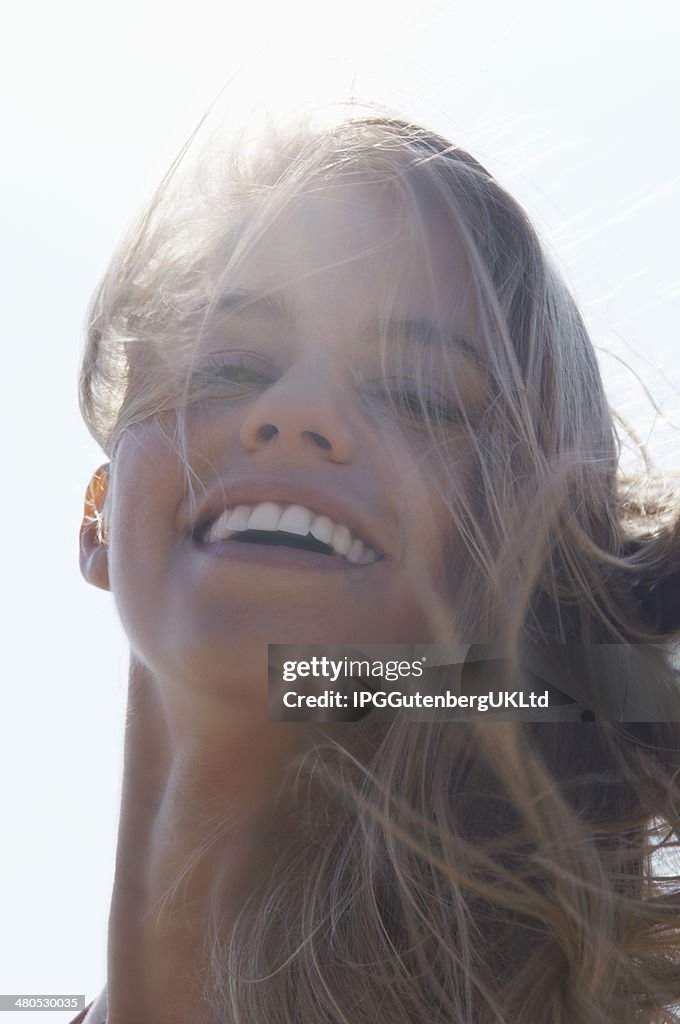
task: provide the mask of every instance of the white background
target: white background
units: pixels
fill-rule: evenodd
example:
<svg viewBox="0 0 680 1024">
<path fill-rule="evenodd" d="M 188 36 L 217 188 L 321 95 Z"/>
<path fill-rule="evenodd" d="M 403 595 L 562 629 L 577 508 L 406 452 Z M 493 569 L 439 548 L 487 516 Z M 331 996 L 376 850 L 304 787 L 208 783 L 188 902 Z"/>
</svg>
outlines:
<svg viewBox="0 0 680 1024">
<path fill-rule="evenodd" d="M 101 457 L 79 420 L 75 392 L 85 304 L 124 225 L 214 97 L 238 70 L 273 100 L 316 99 L 329 91 L 380 100 L 439 129 L 478 155 L 529 209 L 571 282 L 599 345 L 634 365 L 663 410 L 649 443 L 659 462 L 677 469 L 680 299 L 680 148 L 678 128 L 680 9 L 673 0 L 636 3 L 575 0 L 562 4 L 497 0 L 401 3 L 394 0 L 236 4 L 160 0 L 25 2 L 5 11 L 0 56 L 2 83 L 2 344 L 3 542 L 2 667 L 4 725 L 1 749 L 3 831 L 0 879 L 0 992 L 96 994 L 105 981 L 105 936 L 120 784 L 126 653 L 110 596 L 85 586 L 77 572 L 77 535 L 86 481 Z M 617 405 L 647 440 L 655 414 L 630 372 L 608 355 L 604 367 Z M 73 1014 L 6 1013 L 3 1022 L 67 1021 Z"/>
</svg>

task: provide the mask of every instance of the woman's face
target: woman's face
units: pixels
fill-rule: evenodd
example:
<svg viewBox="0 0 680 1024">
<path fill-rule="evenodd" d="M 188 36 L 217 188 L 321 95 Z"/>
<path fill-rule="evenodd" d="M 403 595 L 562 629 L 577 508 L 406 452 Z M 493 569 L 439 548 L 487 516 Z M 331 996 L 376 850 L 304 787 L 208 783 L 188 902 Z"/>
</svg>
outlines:
<svg viewBox="0 0 680 1024">
<path fill-rule="evenodd" d="M 108 506 L 110 584 L 134 651 L 154 671 L 213 693 L 232 679 L 266 673 L 268 643 L 353 644 L 426 642 L 433 637 L 429 611 L 433 592 L 444 597 L 443 553 L 452 531 L 451 516 L 439 493 L 431 442 L 413 391 L 420 379 L 429 409 L 443 415 L 447 439 L 446 457 L 464 470 L 467 450 L 457 411 L 442 393 L 443 366 L 452 364 L 460 389 L 472 407 L 484 402 L 484 383 L 473 352 L 474 324 L 461 251 L 449 231 L 427 221 L 427 253 L 396 230 L 395 208 L 373 188 L 352 185 L 301 198 L 264 233 L 233 277 L 201 337 L 191 376 L 195 397 L 184 410 L 189 475 L 173 440 L 175 413 L 144 422 L 123 434 L 114 460 Z"/>
</svg>

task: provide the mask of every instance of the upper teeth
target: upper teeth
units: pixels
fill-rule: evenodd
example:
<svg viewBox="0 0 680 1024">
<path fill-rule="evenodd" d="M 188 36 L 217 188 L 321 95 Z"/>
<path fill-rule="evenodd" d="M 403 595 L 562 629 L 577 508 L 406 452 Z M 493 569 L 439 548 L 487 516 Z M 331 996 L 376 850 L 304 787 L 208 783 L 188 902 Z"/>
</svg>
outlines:
<svg viewBox="0 0 680 1024">
<path fill-rule="evenodd" d="M 240 505 L 232 509 L 226 509 L 212 524 L 203 538 L 204 543 L 213 543 L 230 538 L 235 533 L 253 530 L 273 532 L 279 531 L 303 536 L 310 534 L 318 540 L 329 545 L 340 555 L 357 564 L 370 564 L 378 559 L 377 553 L 352 534 L 347 526 L 332 521 L 328 516 L 316 513 L 301 505 L 283 505 L 269 500 L 255 505 Z"/>
</svg>

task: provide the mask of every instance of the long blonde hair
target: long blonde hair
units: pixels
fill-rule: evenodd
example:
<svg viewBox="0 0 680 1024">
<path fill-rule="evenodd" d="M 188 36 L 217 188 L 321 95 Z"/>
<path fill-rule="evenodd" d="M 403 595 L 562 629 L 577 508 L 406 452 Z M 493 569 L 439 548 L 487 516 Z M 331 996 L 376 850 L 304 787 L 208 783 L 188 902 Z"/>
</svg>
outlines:
<svg viewBox="0 0 680 1024">
<path fill-rule="evenodd" d="M 475 1024 L 616 1024 L 671 1021 L 680 998 L 680 879 L 656 877 L 662 860 L 651 852 L 677 843 L 680 818 L 680 700 L 669 652 L 680 631 L 680 536 L 673 496 L 643 505 L 617 478 L 618 446 L 592 343 L 568 290 L 546 255 L 525 213 L 473 157 L 426 129 L 383 114 L 348 116 L 330 126 L 270 131 L 265 145 L 220 151 L 182 177 L 180 160 L 114 258 L 92 302 L 81 382 L 82 411 L 94 435 L 113 458 L 121 432 L 172 407 L 178 410 L 175 436 L 191 476 L 190 459 L 182 446 L 182 416 L 195 344 L 226 277 L 295 197 L 356 181 L 390 191 L 403 215 L 397 228 L 420 240 L 427 260 L 426 211 L 435 211 L 463 247 L 478 320 L 481 355 L 489 382 L 489 401 L 481 416 L 469 415 L 453 370 L 444 385 L 460 401 L 475 487 L 461 488 L 459 468 L 448 463 L 442 422 L 422 398 L 431 456 L 455 528 L 456 546 L 441 553 L 449 568 L 451 600 L 443 601 L 421 580 L 438 638 L 483 643 L 556 645 L 597 721 L 562 723 L 365 722 L 355 725 L 357 744 L 321 743 L 295 769 L 300 835 L 282 854 L 271 876 L 243 906 L 236 925 L 223 937 L 217 895 L 210 944 L 212 969 L 206 998 L 216 1018 L 241 1024 L 386 1021 Z M 610 709 L 622 689 L 653 708 L 653 723 L 620 722 Z"/>
</svg>

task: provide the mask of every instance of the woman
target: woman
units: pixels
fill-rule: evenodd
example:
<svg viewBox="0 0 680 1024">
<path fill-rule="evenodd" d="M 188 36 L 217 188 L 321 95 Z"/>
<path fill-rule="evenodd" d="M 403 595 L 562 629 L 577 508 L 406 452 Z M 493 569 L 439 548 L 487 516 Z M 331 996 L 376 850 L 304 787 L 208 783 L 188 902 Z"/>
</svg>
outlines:
<svg viewBox="0 0 680 1024">
<path fill-rule="evenodd" d="M 349 117 L 333 125 L 269 133 L 266 144 L 213 152 L 184 176 L 178 163 L 113 261 L 93 301 L 82 378 L 82 405 L 88 424 L 110 458 L 89 487 L 80 558 L 86 580 L 112 591 L 131 644 L 130 695 L 120 833 L 110 922 L 108 988 L 86 1015 L 87 1024 L 205 1022 L 446 1022 L 524 1024 L 671 1020 L 680 989 L 678 885 L 656 878 L 650 851 L 677 838 L 680 698 L 667 651 L 680 626 L 675 584 L 680 567 L 678 526 L 617 484 L 617 446 L 592 346 L 567 290 L 546 258 L 522 210 L 471 156 L 426 130 L 390 117 Z M 506 683 L 516 681 L 526 652 L 537 649 L 578 711 L 557 722 L 428 721 L 283 723 L 267 720 L 267 644 L 432 644 L 501 645 Z"/>
</svg>

